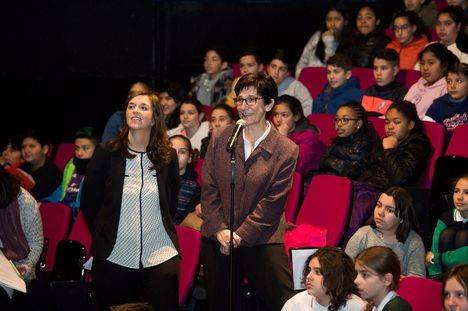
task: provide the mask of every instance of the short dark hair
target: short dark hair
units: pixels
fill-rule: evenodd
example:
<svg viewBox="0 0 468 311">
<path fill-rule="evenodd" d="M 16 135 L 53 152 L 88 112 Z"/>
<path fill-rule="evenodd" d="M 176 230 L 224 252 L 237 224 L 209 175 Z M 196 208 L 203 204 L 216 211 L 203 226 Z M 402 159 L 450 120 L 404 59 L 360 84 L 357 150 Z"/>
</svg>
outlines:
<svg viewBox="0 0 468 311">
<path fill-rule="evenodd" d="M 253 73 L 244 75 L 240 78 L 235 87 L 235 93 L 237 97 L 242 90 L 252 88 L 256 89 L 258 94 L 264 99 L 265 105 L 269 105 L 272 99 L 275 103 L 278 98 L 278 89 L 276 84 L 272 77 L 262 72 L 257 73 Z"/>
<path fill-rule="evenodd" d="M 88 139 L 96 146 L 99 142 L 99 138 L 95 135 L 94 130 L 92 127 L 85 127 L 78 130 L 75 135 L 75 139 L 83 138 Z"/>
<path fill-rule="evenodd" d="M 205 50 L 205 54 L 209 51 L 213 51 L 217 53 L 219 56 L 222 62 L 227 62 L 228 60 L 228 52 L 226 48 L 219 46 L 212 46 Z"/>
<path fill-rule="evenodd" d="M 468 78 L 468 64 L 462 63 L 463 62 L 458 62 L 456 63 L 451 65 L 448 69 L 447 74 L 450 73 L 452 73 L 465 76 L 465 78 Z"/>
<path fill-rule="evenodd" d="M 327 61 L 327 66 L 332 66 L 341 68 L 345 70 L 346 71 L 351 71 L 352 69 L 352 63 L 350 58 L 344 54 L 340 53 L 336 53 L 336 54 L 330 57 Z"/>
<path fill-rule="evenodd" d="M 228 115 L 231 119 L 231 120 L 235 121 L 237 120 L 237 116 L 234 112 L 234 111 L 231 107 L 224 103 L 220 103 L 215 106 L 212 111 L 219 109 L 224 110 Z"/>
<path fill-rule="evenodd" d="M 262 64 L 263 60 L 262 56 L 260 52 L 257 48 L 253 47 L 250 47 L 245 49 L 240 53 L 239 58 L 239 59 L 246 56 L 253 56 L 258 64 Z"/>
<path fill-rule="evenodd" d="M 397 52 L 393 49 L 385 48 L 377 51 L 374 57 L 374 61 L 376 59 L 381 59 L 391 63 L 393 67 L 394 66 L 399 66 L 399 56 Z"/>
<path fill-rule="evenodd" d="M 176 103 L 179 107 L 183 99 L 187 97 L 187 92 L 185 89 L 179 82 L 172 81 L 167 83 L 164 87 L 161 92 L 167 92 L 167 93 Z"/>
<path fill-rule="evenodd" d="M 287 65 L 289 71 L 291 69 L 292 61 L 290 57 L 290 56 L 285 49 L 277 49 L 277 51 L 276 49 L 270 58 L 269 61 L 270 64 L 273 60 L 277 59 L 281 61 Z"/>
<path fill-rule="evenodd" d="M 203 104 L 197 99 L 193 97 L 188 97 L 184 99 L 181 102 L 180 106 L 182 106 L 184 104 L 191 104 L 196 107 L 197 110 L 200 115 L 203 111 Z"/>
<path fill-rule="evenodd" d="M 27 132 L 25 136 L 24 134 L 23 141 L 27 138 L 31 138 L 35 140 L 43 147 L 46 145 L 50 147 L 51 145 L 51 143 L 49 137 L 45 135 L 42 131 L 36 130 L 30 130 L 28 131 Z"/>
</svg>

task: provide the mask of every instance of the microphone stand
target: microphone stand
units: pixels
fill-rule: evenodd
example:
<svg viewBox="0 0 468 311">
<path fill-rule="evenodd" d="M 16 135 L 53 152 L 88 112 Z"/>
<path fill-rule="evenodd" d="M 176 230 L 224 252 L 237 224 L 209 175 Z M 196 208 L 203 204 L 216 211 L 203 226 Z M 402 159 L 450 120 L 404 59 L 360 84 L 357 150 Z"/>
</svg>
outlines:
<svg viewBox="0 0 468 311">
<path fill-rule="evenodd" d="M 235 175 L 236 148 L 232 148 L 230 155 L 230 166 L 231 170 L 230 179 L 230 213 L 229 228 L 230 232 L 229 247 L 229 310 L 232 311 L 233 309 L 233 298 L 234 286 L 233 281 L 234 277 L 233 273 L 234 267 L 234 256 L 233 237 L 234 215 L 234 205 L 235 187 L 236 173 Z"/>
</svg>

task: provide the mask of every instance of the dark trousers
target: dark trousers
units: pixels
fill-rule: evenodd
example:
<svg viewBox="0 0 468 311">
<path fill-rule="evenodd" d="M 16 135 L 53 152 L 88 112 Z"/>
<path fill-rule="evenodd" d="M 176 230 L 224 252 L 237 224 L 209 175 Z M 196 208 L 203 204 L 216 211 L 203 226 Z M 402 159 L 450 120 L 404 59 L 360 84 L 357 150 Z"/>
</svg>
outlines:
<svg viewBox="0 0 468 311">
<path fill-rule="evenodd" d="M 246 277 L 256 293 L 269 310 L 280 310 L 286 301 L 294 295 L 291 271 L 290 272 L 288 261 L 283 244 L 271 244 L 249 247 L 239 247 L 234 250 L 234 278 L 233 282 L 234 292 L 233 300 L 234 310 L 241 310 L 241 285 L 244 277 Z M 207 294 L 207 299 L 209 310 L 228 310 L 229 298 L 228 300 L 229 288 L 229 257 L 220 253 L 220 246 L 219 242 L 207 238 L 203 238 L 202 247 L 202 261 L 204 266 Z"/>
<path fill-rule="evenodd" d="M 99 310 L 108 310 L 109 306 L 117 305 L 141 301 L 143 297 L 155 310 L 178 310 L 178 294 L 179 258 L 175 256 L 169 260 L 159 265 L 153 267 L 136 269 L 132 269 L 121 266 L 105 260 L 94 259 L 92 270 L 96 293 L 96 297 Z"/>
</svg>

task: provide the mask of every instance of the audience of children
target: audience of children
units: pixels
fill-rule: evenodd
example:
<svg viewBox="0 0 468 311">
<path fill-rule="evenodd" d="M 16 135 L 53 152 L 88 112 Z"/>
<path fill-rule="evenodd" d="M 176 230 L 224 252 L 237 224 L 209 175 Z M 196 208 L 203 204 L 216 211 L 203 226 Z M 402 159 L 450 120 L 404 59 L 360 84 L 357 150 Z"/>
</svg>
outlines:
<svg viewBox="0 0 468 311">
<path fill-rule="evenodd" d="M 435 2 L 431 0 L 404 0 L 404 3 L 407 10 L 412 11 L 418 14 L 421 19 L 428 28 L 434 28 L 436 23 L 437 9 Z"/>
<path fill-rule="evenodd" d="M 405 87 L 400 83 L 396 81 L 396 77 L 399 71 L 399 57 L 395 50 L 391 49 L 384 49 L 376 52 L 373 62 L 374 65 L 373 72 L 376 84 L 368 88 L 364 93 L 362 100 L 362 104 L 366 111 L 368 111 L 378 115 L 385 115 L 388 108 L 393 102 L 400 101 L 403 99 L 407 91 Z"/>
<path fill-rule="evenodd" d="M 211 113 L 210 122 L 209 126 L 210 130 L 209 134 L 201 140 L 200 158 L 204 158 L 212 135 L 218 135 L 229 125 L 233 124 L 237 119 L 237 117 L 232 109 L 228 105 L 224 104 L 217 104 Z"/>
<path fill-rule="evenodd" d="M 30 192 L 34 198 L 38 201 L 53 193 L 53 192 L 60 183 L 62 179 L 62 173 L 52 161 L 47 157 L 50 150 L 50 143 L 44 135 L 37 131 L 31 131 L 27 133 L 23 139 L 22 148 L 22 156 L 25 162 L 18 167 L 27 174 L 29 174 L 30 178 L 34 185 L 30 190 Z"/>
<path fill-rule="evenodd" d="M 454 267 L 448 271 L 444 278 L 442 286 L 443 290 L 442 295 L 444 311 L 468 311 L 468 264 L 465 264 Z"/>
<path fill-rule="evenodd" d="M 304 311 L 309 310 L 318 311 L 325 310 L 348 311 L 362 311 L 366 304 L 357 294 L 356 286 L 353 282 L 356 276 L 356 272 L 354 268 L 353 260 L 340 249 L 329 247 L 323 247 L 307 258 L 303 273 L 303 280 L 306 290 L 299 293 L 288 300 L 283 306 L 282 311 Z"/>
<path fill-rule="evenodd" d="M 327 78 L 328 82 L 325 86 L 322 93 L 318 95 L 314 103 L 312 113 L 322 113 L 335 114 L 340 106 L 345 103 L 352 102 L 361 102 L 363 91 L 359 88 L 359 84 L 356 78 L 352 77 L 352 67 L 351 60 L 344 54 L 338 53 L 328 59 L 327 64 Z"/>
<path fill-rule="evenodd" d="M 465 15 L 462 8 L 457 6 L 448 6 L 440 11 L 437 16 L 437 23 L 435 28 L 438 36 L 440 39 L 440 43 L 444 44 L 459 60 L 461 62 L 468 63 L 468 39 L 464 32 L 465 20 Z"/>
<path fill-rule="evenodd" d="M 313 99 L 309 91 L 302 83 L 291 76 L 292 61 L 289 59 L 289 55 L 287 55 L 285 50 L 280 49 L 275 51 L 273 55 L 270 59 L 267 68 L 267 72 L 274 80 L 278 88 L 278 95 L 289 95 L 298 99 L 301 103 L 305 115 L 309 115 L 312 111 L 313 103 Z"/>
<path fill-rule="evenodd" d="M 453 193 L 453 200 L 454 208 L 444 212 L 437 222 L 433 237 L 431 251 L 426 254 L 426 262 L 428 266 L 428 271 L 430 276 L 439 276 L 447 269 L 457 264 L 468 263 L 468 173 L 466 173 L 456 181 Z"/>
<path fill-rule="evenodd" d="M 399 258 L 392 249 L 382 246 L 374 246 L 361 251 L 355 258 L 355 268 L 357 272 L 357 276 L 355 280 L 360 296 L 369 302 L 364 311 L 378 310 L 387 311 L 411 311 L 412 308 L 410 304 L 396 294 L 396 290 L 398 289 L 401 275 L 401 268 Z"/>
<path fill-rule="evenodd" d="M 404 99 L 413 103 L 416 107 L 419 117 L 423 118 L 435 99 L 447 93 L 447 86 L 445 76 L 449 67 L 453 64 L 457 62 L 456 56 L 451 52 L 441 43 L 431 43 L 424 48 L 419 55 L 419 61 L 422 77 L 414 84 L 410 88 Z"/>
<path fill-rule="evenodd" d="M 220 103 L 224 103 L 231 89 L 233 77 L 233 73 L 228 65 L 226 52 L 224 49 L 216 47 L 208 49 L 205 55 L 204 64 L 203 64 L 205 72 L 191 80 L 192 87 L 191 90 L 191 96 L 195 98 L 203 104 L 203 105 L 214 106 Z"/>
<path fill-rule="evenodd" d="M 318 137 L 318 129 L 309 123 L 303 112 L 301 104 L 295 97 L 288 95 L 283 95 L 279 97 L 272 110 L 273 122 L 276 127 L 281 134 L 288 137 L 299 146 L 299 154 L 295 170 L 303 175 L 307 175 L 311 171 L 318 169 L 320 158 L 324 151 L 324 147 Z"/>
<path fill-rule="evenodd" d="M 387 45 L 387 48 L 393 49 L 398 53 L 400 69 L 414 69 L 417 63 L 419 54 L 427 44 L 430 38 L 430 36 L 425 26 L 417 14 L 412 11 L 401 11 L 394 16 L 392 25 L 395 36 L 395 39 Z"/>
<path fill-rule="evenodd" d="M 448 93 L 434 100 L 433 104 L 429 108 L 426 115 L 425 120 L 431 120 L 444 125 L 447 130 L 448 136 L 450 137 L 456 127 L 468 123 L 468 65 L 464 63 L 456 63 L 449 67 L 446 78 Z"/>
<path fill-rule="evenodd" d="M 183 99 L 186 98 L 187 94 L 183 87 L 179 83 L 175 82 L 171 82 L 157 95 L 160 101 L 165 119 L 166 127 L 169 130 L 175 128 L 180 124 L 179 109 Z"/>
<path fill-rule="evenodd" d="M 305 67 L 325 67 L 328 59 L 329 58 L 334 55 L 343 37 L 349 35 L 348 15 L 344 8 L 338 7 L 332 7 L 327 10 L 324 21 L 320 30 L 316 31 L 310 38 L 303 50 L 300 58 L 296 66 L 296 78 L 300 77 L 301 70 Z"/>
</svg>

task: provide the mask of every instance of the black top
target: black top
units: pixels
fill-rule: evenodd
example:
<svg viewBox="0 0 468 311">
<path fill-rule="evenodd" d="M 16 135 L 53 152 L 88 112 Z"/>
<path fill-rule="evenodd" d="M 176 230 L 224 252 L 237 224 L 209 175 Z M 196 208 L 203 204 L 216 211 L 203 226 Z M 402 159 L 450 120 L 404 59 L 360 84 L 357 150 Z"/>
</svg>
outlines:
<svg viewBox="0 0 468 311">
<path fill-rule="evenodd" d="M 396 296 L 388 302 L 384 307 L 382 310 L 385 311 L 412 311 L 412 307 L 411 306 L 407 301 L 398 296 Z"/>
<path fill-rule="evenodd" d="M 62 173 L 53 162 L 47 159 L 44 165 L 32 172 L 31 164 L 24 162 L 19 168 L 31 175 L 35 183 L 34 187 L 30 191 L 31 195 L 38 201 L 48 196 L 53 193 L 60 184 L 62 180 Z"/>
</svg>

